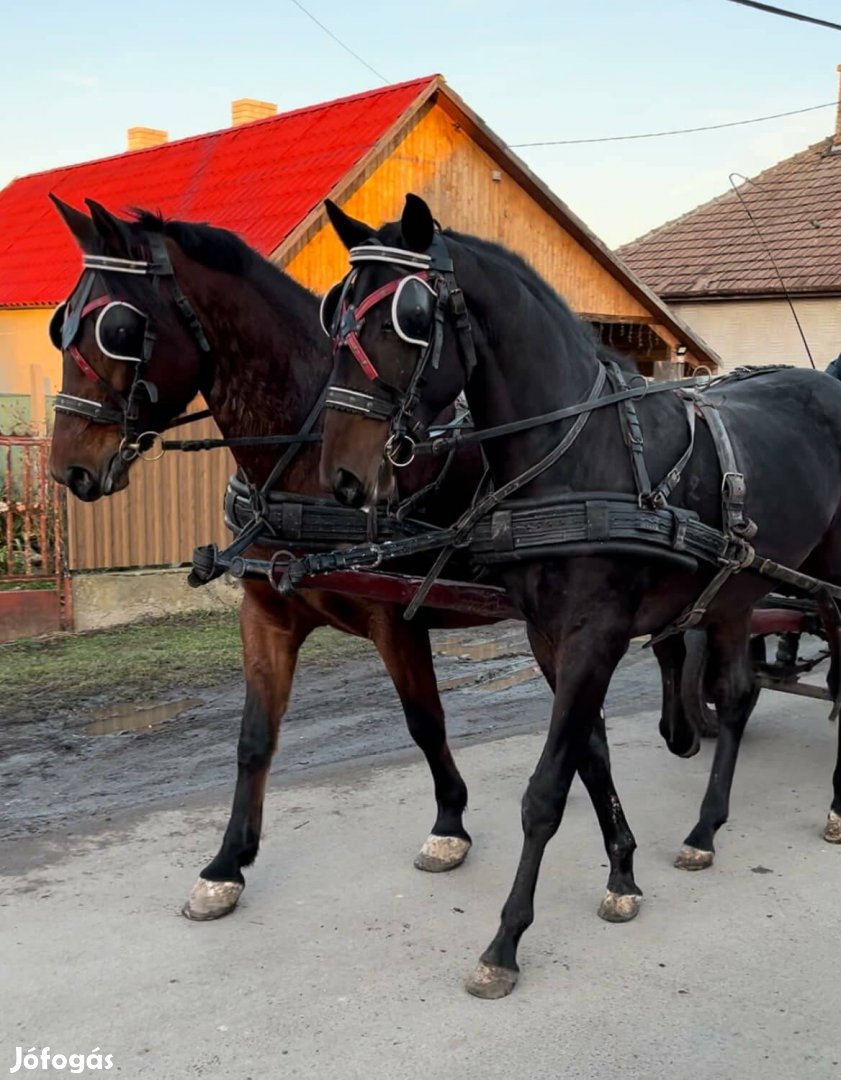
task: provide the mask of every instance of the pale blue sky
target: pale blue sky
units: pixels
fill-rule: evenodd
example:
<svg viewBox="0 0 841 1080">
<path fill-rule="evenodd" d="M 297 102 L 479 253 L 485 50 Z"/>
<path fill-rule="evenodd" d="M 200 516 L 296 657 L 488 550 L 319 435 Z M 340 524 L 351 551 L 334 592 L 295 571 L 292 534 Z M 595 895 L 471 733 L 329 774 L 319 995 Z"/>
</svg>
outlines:
<svg viewBox="0 0 841 1080">
<path fill-rule="evenodd" d="M 448 0 L 438 4 L 392 0 L 302 0 L 313 13 L 392 82 L 441 71 L 459 94 L 508 142 L 610 135 L 724 122 L 828 102 L 837 97 L 841 33 L 767 15 L 721 0 Z M 276 101 L 283 110 L 374 87 L 378 79 L 334 43 L 289 0 L 152 0 L 116 6 L 112 0 L 44 1 L 15 5 L 3 15 L 4 59 L 0 72 L 0 185 L 15 175 L 122 151 L 127 127 L 138 124 L 164 128 L 175 138 L 226 126 L 232 98 L 250 96 Z M 830 109 L 738 129 L 646 141 L 519 151 L 535 171 L 608 243 L 619 244 L 724 190 L 731 170 L 750 175 L 833 131 L 834 109 Z M 783 5 L 829 20 L 841 16 L 840 0 L 778 0 Z"/>
</svg>

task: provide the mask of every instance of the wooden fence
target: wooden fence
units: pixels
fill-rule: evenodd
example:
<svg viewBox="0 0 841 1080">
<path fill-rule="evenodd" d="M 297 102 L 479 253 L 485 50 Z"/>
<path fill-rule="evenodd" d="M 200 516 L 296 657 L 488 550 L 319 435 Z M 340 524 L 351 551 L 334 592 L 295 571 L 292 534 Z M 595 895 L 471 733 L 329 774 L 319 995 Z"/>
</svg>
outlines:
<svg viewBox="0 0 841 1080">
<path fill-rule="evenodd" d="M 172 566 L 190 561 L 194 547 L 211 542 L 225 544 L 229 536 L 223 522 L 222 501 L 227 480 L 234 470 L 233 459 L 227 450 L 219 449 L 197 453 L 168 453 L 156 462 L 140 461 L 132 466 L 130 487 L 115 495 L 88 505 L 72 498 L 67 500 L 67 561 L 71 571 Z M 210 419 L 191 425 L 189 438 L 219 438 L 219 430 Z"/>
</svg>

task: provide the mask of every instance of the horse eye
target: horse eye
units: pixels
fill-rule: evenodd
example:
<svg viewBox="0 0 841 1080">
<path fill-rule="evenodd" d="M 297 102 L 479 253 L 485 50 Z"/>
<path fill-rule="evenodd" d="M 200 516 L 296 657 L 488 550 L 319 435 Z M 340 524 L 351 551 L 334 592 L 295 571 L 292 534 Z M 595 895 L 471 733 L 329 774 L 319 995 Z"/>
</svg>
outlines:
<svg viewBox="0 0 841 1080">
<path fill-rule="evenodd" d="M 382 328 L 385 333 L 394 333 L 394 324 L 390 319 L 383 321 Z"/>
</svg>

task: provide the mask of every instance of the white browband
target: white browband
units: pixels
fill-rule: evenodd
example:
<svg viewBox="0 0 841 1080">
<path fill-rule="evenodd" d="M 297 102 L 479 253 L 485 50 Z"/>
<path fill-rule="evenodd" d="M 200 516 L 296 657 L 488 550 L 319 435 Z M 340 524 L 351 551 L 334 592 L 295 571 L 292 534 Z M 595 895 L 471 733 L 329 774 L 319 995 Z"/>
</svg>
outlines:
<svg viewBox="0 0 841 1080">
<path fill-rule="evenodd" d="M 431 262 L 431 255 L 413 252 L 385 246 L 361 245 L 350 249 L 349 256 L 351 264 L 366 262 L 379 262 L 408 267 L 414 269 L 427 269 Z"/>
<path fill-rule="evenodd" d="M 83 268 L 90 269 L 144 275 L 148 273 L 150 265 L 147 261 L 135 260 L 103 255 L 85 254 L 83 258 Z"/>
</svg>

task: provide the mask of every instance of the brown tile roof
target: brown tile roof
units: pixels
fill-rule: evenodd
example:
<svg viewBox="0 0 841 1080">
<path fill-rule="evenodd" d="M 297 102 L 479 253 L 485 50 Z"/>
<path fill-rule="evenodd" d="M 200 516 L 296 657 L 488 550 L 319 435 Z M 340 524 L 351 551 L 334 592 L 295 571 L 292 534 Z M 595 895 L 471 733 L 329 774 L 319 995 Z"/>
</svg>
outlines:
<svg viewBox="0 0 841 1080">
<path fill-rule="evenodd" d="M 617 253 L 650 288 L 667 300 L 698 297 L 780 294 L 784 291 L 764 246 L 735 192 L 730 191 L 618 249 Z M 777 164 L 740 186 L 740 194 L 752 213 L 789 292 L 801 294 L 841 293 L 841 148 L 831 152 L 832 139 L 826 139 Z"/>
</svg>

